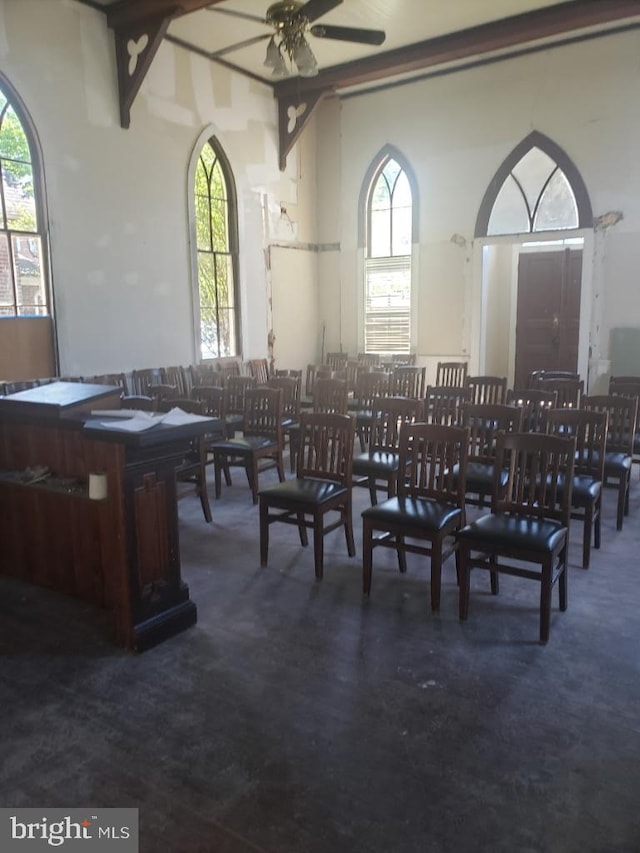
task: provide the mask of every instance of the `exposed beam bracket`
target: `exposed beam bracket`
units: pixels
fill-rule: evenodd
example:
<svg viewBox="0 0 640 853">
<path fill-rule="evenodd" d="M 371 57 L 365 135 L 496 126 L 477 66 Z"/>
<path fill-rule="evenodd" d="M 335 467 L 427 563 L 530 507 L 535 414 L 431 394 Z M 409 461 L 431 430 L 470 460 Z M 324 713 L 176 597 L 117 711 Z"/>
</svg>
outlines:
<svg viewBox="0 0 640 853">
<path fill-rule="evenodd" d="M 286 158 L 291 149 L 298 139 L 315 109 L 324 97 L 333 93 L 331 87 L 319 90 L 310 91 L 301 96 L 297 94 L 288 94 L 276 95 L 278 102 L 279 134 L 279 167 L 282 172 L 286 167 Z"/>
<path fill-rule="evenodd" d="M 128 128 L 130 124 L 130 109 L 166 32 L 171 16 L 162 16 L 137 23 L 115 28 L 115 40 L 121 127 Z"/>
</svg>

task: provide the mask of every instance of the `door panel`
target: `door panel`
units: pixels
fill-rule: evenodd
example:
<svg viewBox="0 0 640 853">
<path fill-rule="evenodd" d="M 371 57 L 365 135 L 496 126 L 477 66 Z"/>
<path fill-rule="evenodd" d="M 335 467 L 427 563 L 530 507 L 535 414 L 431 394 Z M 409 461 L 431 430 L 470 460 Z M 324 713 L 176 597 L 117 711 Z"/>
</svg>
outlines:
<svg viewBox="0 0 640 853">
<path fill-rule="evenodd" d="M 525 387 L 532 369 L 552 369 L 577 370 L 582 259 L 582 251 L 567 250 L 521 254 L 519 259 L 516 338 L 515 387 Z"/>
</svg>

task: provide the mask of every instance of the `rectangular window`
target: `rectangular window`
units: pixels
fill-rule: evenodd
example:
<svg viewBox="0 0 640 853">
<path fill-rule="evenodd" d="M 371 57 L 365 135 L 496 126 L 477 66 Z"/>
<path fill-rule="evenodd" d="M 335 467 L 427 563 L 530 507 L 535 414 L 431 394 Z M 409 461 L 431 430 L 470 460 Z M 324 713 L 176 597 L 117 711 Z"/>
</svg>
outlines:
<svg viewBox="0 0 640 853">
<path fill-rule="evenodd" d="M 411 340 L 411 321 L 410 314 L 411 292 L 411 255 L 365 259 L 365 351 L 369 353 L 409 353 Z"/>
</svg>

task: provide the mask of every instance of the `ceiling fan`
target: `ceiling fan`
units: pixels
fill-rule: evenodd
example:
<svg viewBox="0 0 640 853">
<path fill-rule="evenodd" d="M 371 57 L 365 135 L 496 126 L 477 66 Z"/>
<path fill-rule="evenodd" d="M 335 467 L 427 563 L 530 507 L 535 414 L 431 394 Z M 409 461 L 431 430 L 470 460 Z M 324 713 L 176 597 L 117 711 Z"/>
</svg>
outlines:
<svg viewBox="0 0 640 853">
<path fill-rule="evenodd" d="M 295 66 L 302 77 L 311 77 L 318 74 L 317 62 L 306 37 L 308 33 L 315 37 L 380 46 L 387 36 L 383 31 L 312 23 L 341 4 L 344 0 L 308 0 L 304 2 L 297 0 L 279 0 L 268 7 L 265 18 L 226 9 L 218 5 L 207 7 L 211 12 L 224 14 L 266 24 L 271 27 L 273 32 L 248 39 L 212 53 L 210 57 L 215 58 L 269 38 L 264 65 L 272 70 L 272 78 L 282 78 L 290 75 L 287 58 L 291 67 Z"/>
</svg>

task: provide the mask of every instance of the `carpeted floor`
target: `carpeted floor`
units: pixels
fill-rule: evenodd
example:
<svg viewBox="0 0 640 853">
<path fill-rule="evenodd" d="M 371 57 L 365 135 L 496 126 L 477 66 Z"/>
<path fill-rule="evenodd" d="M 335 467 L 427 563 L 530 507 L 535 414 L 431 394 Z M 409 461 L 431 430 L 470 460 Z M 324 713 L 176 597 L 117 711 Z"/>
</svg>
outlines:
<svg viewBox="0 0 640 853">
<path fill-rule="evenodd" d="M 326 538 L 324 581 L 314 582 L 311 549 L 300 549 L 295 528 L 274 526 L 268 569 L 258 568 L 258 512 L 240 475 L 213 506 L 214 522 L 206 526 L 196 497 L 180 500 L 182 570 L 198 608 L 198 625 L 142 655 L 125 654 L 111 644 L 109 616 L 70 599 L 7 579 L 0 580 L 0 700 L 3 711 L 0 806 L 138 807 L 143 853 L 638 853 L 640 849 L 640 622 L 639 618 L 640 486 L 635 472 L 630 514 L 620 534 L 614 528 L 615 493 L 606 492 L 602 550 L 593 553 L 590 571 L 580 569 L 581 525 L 573 532 L 567 613 L 558 612 L 556 592 L 549 645 L 538 644 L 538 584 L 503 576 L 499 598 L 489 595 L 487 576 L 474 574 L 469 622 L 459 624 L 453 560 L 445 565 L 441 614 L 429 611 L 428 567 L 413 556 L 407 577 L 398 575 L 393 553 L 376 551 L 371 600 L 362 601 L 360 557 L 349 559 L 339 530 Z M 359 548 L 360 511 L 368 504 L 367 490 L 356 489 L 354 517 Z"/>
</svg>

